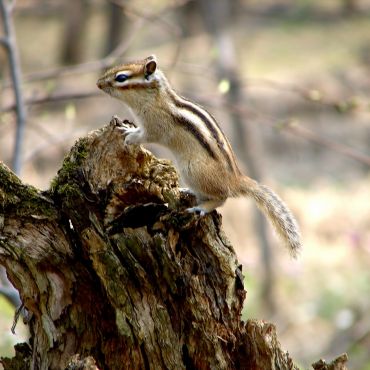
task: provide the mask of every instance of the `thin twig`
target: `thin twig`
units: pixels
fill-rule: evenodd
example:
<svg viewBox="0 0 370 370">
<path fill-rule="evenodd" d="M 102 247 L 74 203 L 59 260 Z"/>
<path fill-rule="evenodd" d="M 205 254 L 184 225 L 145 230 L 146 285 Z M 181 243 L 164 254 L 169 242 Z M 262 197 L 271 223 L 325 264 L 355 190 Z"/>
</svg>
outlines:
<svg viewBox="0 0 370 370">
<path fill-rule="evenodd" d="M 370 166 L 370 157 L 364 154 L 360 153 L 356 151 L 352 148 L 329 139 L 321 136 L 313 131 L 306 128 L 300 125 L 295 124 L 293 125 L 287 125 L 285 129 L 287 131 L 304 138 L 316 143 L 320 145 L 328 148 L 336 152 L 343 154 L 364 164 Z"/>
<path fill-rule="evenodd" d="M 29 106 L 39 105 L 41 104 L 57 102 L 68 100 L 72 100 L 88 98 L 103 95 L 101 91 L 96 89 L 94 90 L 75 92 L 71 92 L 59 93 L 51 94 L 39 97 L 30 98 L 25 100 L 25 104 Z M 0 113 L 5 113 L 13 111 L 16 107 L 16 104 L 13 103 L 0 109 Z"/>
<path fill-rule="evenodd" d="M 284 91 L 292 93 L 297 95 L 303 99 L 312 103 L 331 108 L 338 112 L 342 113 L 347 112 L 351 112 L 354 110 L 358 110 L 361 106 L 368 111 L 368 104 L 364 103 L 362 104 L 354 98 L 351 98 L 346 100 L 334 99 L 326 97 L 324 92 L 314 88 L 311 89 L 299 86 L 300 85 L 289 83 L 276 81 L 264 78 L 249 78 L 244 80 L 245 84 L 250 86 L 251 85 L 267 87 L 273 89 L 280 91 Z"/>
<path fill-rule="evenodd" d="M 0 40 L 0 46 L 1 44 L 4 48 L 8 49 L 9 48 L 9 44 L 8 40 L 4 37 L 1 37 Z"/>
<path fill-rule="evenodd" d="M 11 332 L 14 334 L 16 334 L 15 331 L 16 326 L 18 322 L 19 318 L 21 315 L 25 307 L 23 303 L 21 303 L 21 304 L 16 310 L 14 316 L 13 323 L 11 328 Z M 0 1 L 4 1 L 2 0 L 0 0 Z"/>
<path fill-rule="evenodd" d="M 248 117 L 254 116 L 255 117 L 262 118 L 263 122 L 268 124 L 283 131 L 287 131 L 297 136 L 302 137 L 310 141 L 320 145 L 329 149 L 347 156 L 360 162 L 370 167 L 370 156 L 359 152 L 352 148 L 343 144 L 339 143 L 323 137 L 319 134 L 302 126 L 297 123 L 292 123 L 291 121 L 283 122 L 283 124 L 275 118 L 257 111 L 251 109 L 247 109 L 240 105 L 229 105 L 230 110 L 235 110 L 244 114 Z"/>
<path fill-rule="evenodd" d="M 289 122 L 285 124 L 278 123 L 277 119 L 255 111 L 247 109 L 240 105 L 231 105 L 227 104 L 230 110 L 234 110 L 247 116 L 252 116 L 262 118 L 264 122 L 274 127 L 277 127 L 283 131 L 287 131 L 297 136 L 301 137 L 337 152 L 343 154 L 364 164 L 370 166 L 370 157 L 364 154 L 358 152 L 352 148 L 323 137 L 313 131 L 303 127 L 295 123 L 294 125 Z M 81 99 L 93 97 L 104 96 L 100 91 L 91 90 L 91 91 L 68 93 L 69 92 L 45 96 L 26 100 L 26 105 L 34 105 L 77 99 Z M 3 113 L 11 111 L 15 109 L 15 103 L 0 110 Z"/>
<path fill-rule="evenodd" d="M 32 82 L 58 78 L 58 77 L 92 72 L 111 67 L 127 50 L 131 45 L 137 35 L 139 30 L 148 22 L 160 21 L 163 25 L 167 27 L 170 33 L 175 35 L 176 39 L 176 50 L 172 66 L 176 63 L 181 45 L 180 41 L 182 36 L 181 28 L 160 17 L 160 15 L 146 15 L 131 8 L 128 11 L 122 2 L 111 0 L 111 2 L 123 8 L 127 13 L 135 15 L 138 19 L 131 28 L 131 32 L 130 36 L 117 46 L 110 54 L 103 58 L 98 60 L 74 65 L 55 68 L 44 71 L 33 72 L 27 75 L 23 76 L 23 81 L 28 83 Z M 190 0 L 186 0 L 180 1 L 175 5 L 179 6 L 189 1 Z M 5 81 L 4 86 L 7 87 L 8 85 Z"/>
<path fill-rule="evenodd" d="M 171 6 L 167 6 L 162 12 L 152 14 L 148 14 L 131 6 L 127 6 L 127 4 L 120 0 L 108 0 L 113 4 L 120 8 L 128 15 L 132 15 L 153 23 L 156 22 L 160 22 L 163 26 L 167 28 L 169 34 L 173 35 L 175 39 L 175 52 L 170 65 L 170 69 L 173 69 L 177 63 L 180 53 L 182 47 L 183 33 L 181 27 L 173 23 L 162 17 L 165 11 L 173 10 L 174 8 L 182 6 L 190 0 L 181 1 L 176 3 Z"/>
<path fill-rule="evenodd" d="M 21 161 L 22 151 L 26 121 L 26 112 L 21 85 L 21 71 L 15 36 L 14 26 L 12 18 L 12 10 L 15 4 L 15 0 L 7 3 L 6 0 L 0 0 L 0 12 L 3 20 L 4 36 L 5 43 L 7 46 L 7 52 L 11 76 L 14 92 L 17 118 L 16 135 L 12 161 L 13 163 L 13 169 L 15 173 L 20 174 L 22 163 Z"/>
<path fill-rule="evenodd" d="M 61 150 L 63 144 L 73 139 L 75 140 L 79 135 L 83 135 L 86 131 L 86 127 L 82 128 L 76 129 L 71 132 L 67 133 L 63 135 L 54 136 L 50 135 L 46 142 L 32 149 L 30 153 L 26 154 L 24 159 L 24 163 L 31 162 L 36 156 L 45 151 L 51 148 L 55 148 L 57 145 Z"/>
<path fill-rule="evenodd" d="M 77 64 L 72 66 L 67 66 L 55 68 L 48 70 L 44 71 L 34 72 L 25 76 L 23 80 L 28 83 L 30 82 L 39 81 L 50 79 L 54 79 L 61 76 L 73 75 L 77 74 L 88 73 L 108 68 L 114 64 L 127 50 L 131 45 L 137 35 L 139 30 L 143 27 L 144 23 L 142 20 L 138 20 L 133 26 L 130 36 L 117 46 L 110 54 L 105 57 L 101 59 L 84 63 Z"/>
</svg>

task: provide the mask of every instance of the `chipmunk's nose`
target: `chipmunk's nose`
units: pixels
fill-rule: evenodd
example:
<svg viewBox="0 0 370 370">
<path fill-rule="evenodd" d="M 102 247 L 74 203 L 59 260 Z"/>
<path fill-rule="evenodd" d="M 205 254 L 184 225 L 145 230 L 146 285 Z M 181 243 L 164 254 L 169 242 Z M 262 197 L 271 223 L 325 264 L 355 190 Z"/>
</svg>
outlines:
<svg viewBox="0 0 370 370">
<path fill-rule="evenodd" d="M 103 89 L 106 85 L 106 83 L 104 79 L 99 79 L 96 84 L 98 85 L 96 86 L 100 89 Z"/>
</svg>

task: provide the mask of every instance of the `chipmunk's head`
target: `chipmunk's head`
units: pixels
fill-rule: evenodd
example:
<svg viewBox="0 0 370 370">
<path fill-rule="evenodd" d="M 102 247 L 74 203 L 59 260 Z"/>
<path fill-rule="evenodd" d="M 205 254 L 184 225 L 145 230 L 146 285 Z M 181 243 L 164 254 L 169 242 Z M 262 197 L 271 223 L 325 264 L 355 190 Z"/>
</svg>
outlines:
<svg viewBox="0 0 370 370">
<path fill-rule="evenodd" d="M 106 72 L 104 74 L 97 82 L 97 86 L 105 92 L 114 97 L 119 99 L 124 102 L 132 108 L 139 106 L 154 97 L 156 92 L 158 92 L 164 79 L 163 75 L 157 68 L 157 62 L 155 56 L 149 56 L 148 58 L 139 61 L 123 64 L 112 68 Z"/>
</svg>

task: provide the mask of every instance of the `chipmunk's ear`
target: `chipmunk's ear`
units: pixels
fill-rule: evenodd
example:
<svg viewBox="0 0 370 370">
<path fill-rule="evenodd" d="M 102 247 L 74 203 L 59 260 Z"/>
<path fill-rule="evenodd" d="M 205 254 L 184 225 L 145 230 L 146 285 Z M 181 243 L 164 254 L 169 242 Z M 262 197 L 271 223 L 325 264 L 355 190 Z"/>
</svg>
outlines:
<svg viewBox="0 0 370 370">
<path fill-rule="evenodd" d="M 144 68 L 144 72 L 145 78 L 147 78 L 154 73 L 157 67 L 157 64 L 155 56 L 152 55 L 147 58 L 146 61 Z"/>
</svg>

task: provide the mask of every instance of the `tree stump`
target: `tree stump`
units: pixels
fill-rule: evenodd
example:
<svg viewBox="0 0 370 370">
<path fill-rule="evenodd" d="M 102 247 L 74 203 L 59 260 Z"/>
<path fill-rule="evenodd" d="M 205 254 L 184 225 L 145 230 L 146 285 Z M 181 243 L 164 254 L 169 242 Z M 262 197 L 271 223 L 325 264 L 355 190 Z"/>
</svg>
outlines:
<svg viewBox="0 0 370 370">
<path fill-rule="evenodd" d="M 8 277 L 20 294 L 30 332 L 30 342 L 16 345 L 16 357 L 1 360 L 5 369 L 262 369 L 297 369 L 288 354 L 280 349 L 274 326 L 260 321 L 240 321 L 245 294 L 242 272 L 234 251 L 221 229 L 221 216 L 215 211 L 203 217 L 184 212 L 195 201 L 190 194 L 179 191 L 177 173 L 168 161 L 158 159 L 140 146 L 125 146 L 119 128 L 123 122 L 114 117 L 109 125 L 78 140 L 65 159 L 49 190 L 43 192 L 23 183 L 4 165 L 0 163 L 0 264 L 5 266 Z"/>
</svg>

